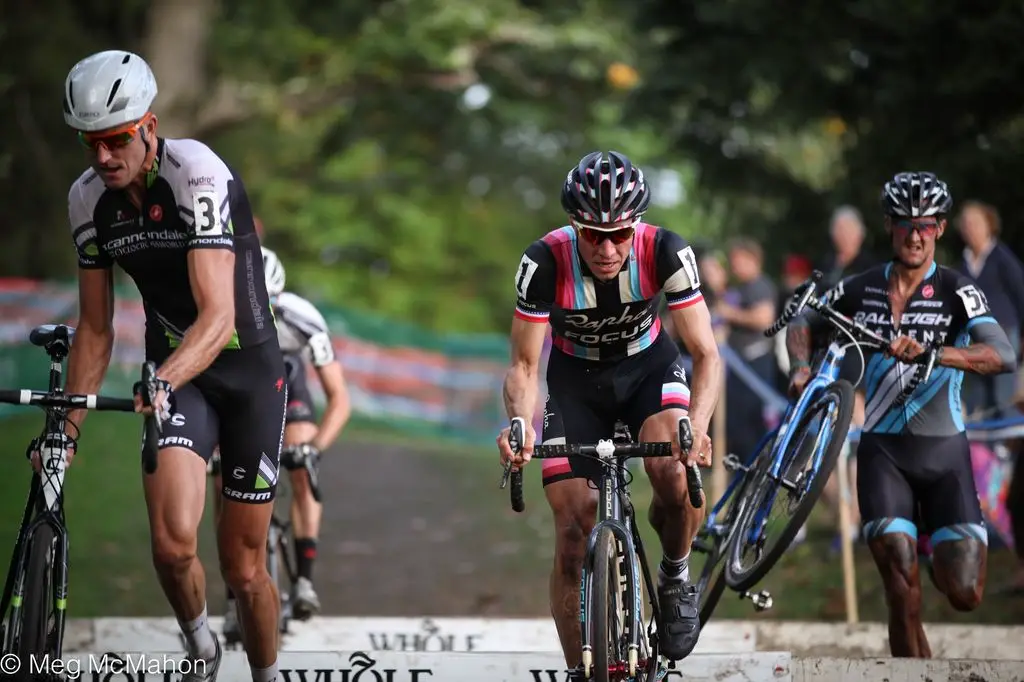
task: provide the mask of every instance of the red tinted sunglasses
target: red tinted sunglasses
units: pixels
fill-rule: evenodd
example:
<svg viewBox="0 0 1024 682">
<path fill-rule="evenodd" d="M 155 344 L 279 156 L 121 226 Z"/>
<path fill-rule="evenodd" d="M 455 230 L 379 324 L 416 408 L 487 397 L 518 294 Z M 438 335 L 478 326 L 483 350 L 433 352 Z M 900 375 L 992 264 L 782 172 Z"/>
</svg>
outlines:
<svg viewBox="0 0 1024 682">
<path fill-rule="evenodd" d="M 919 222 L 904 219 L 902 220 L 896 220 L 892 221 L 892 228 L 905 236 L 913 230 L 919 231 L 922 236 L 933 236 L 938 232 L 939 226 L 939 221 Z"/>
<path fill-rule="evenodd" d="M 574 226 L 581 237 L 591 245 L 598 246 L 606 239 L 610 240 L 614 245 L 620 245 L 626 242 L 633 236 L 635 229 L 633 225 L 610 231 L 599 229 L 574 222 Z"/>
<path fill-rule="evenodd" d="M 133 141 L 143 126 L 149 122 L 152 114 L 147 114 L 142 119 L 119 127 L 94 133 L 82 132 L 78 133 L 79 142 L 87 149 L 95 152 L 100 144 L 110 149 L 117 149 L 125 147 Z"/>
</svg>

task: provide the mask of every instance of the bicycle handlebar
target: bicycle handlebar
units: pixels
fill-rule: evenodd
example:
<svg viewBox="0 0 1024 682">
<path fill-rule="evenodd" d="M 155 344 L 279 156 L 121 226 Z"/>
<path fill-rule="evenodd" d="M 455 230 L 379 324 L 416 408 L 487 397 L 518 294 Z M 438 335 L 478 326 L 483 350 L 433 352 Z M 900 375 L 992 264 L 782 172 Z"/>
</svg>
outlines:
<svg viewBox="0 0 1024 682">
<path fill-rule="evenodd" d="M 777 334 L 808 307 L 816 311 L 835 327 L 846 333 L 859 345 L 883 351 L 889 347 L 890 342 L 859 323 L 833 309 L 823 298 L 815 296 L 817 283 L 822 279 L 822 272 L 815 270 L 807 280 L 796 288 L 790 300 L 785 306 L 780 316 L 763 334 L 767 337 L 772 337 Z M 929 379 L 937 361 L 940 346 L 936 343 L 929 346 L 914 361 L 918 366 L 911 378 L 894 400 L 891 407 L 902 407 L 919 385 Z"/>
<path fill-rule="evenodd" d="M 36 406 L 45 409 L 72 410 L 82 409 L 104 411 L 135 412 L 134 399 L 115 398 L 93 394 L 79 394 L 65 393 L 61 390 L 45 391 L 0 389 L 0 403 L 28 406 Z M 53 363 L 59 363 L 69 354 L 75 330 L 63 325 L 45 325 L 34 329 L 29 333 L 29 340 L 32 344 L 43 348 Z M 142 465 L 147 474 L 155 472 L 160 426 L 160 420 L 154 415 L 147 415 L 144 424 L 144 442 L 142 450 Z M 147 389 L 140 392 L 144 405 L 150 405 L 156 393 L 155 366 L 153 362 L 147 362 L 142 365 L 141 386 Z"/>
<path fill-rule="evenodd" d="M 545 459 L 581 456 L 599 460 L 603 465 L 620 464 L 627 459 L 653 457 L 673 457 L 672 444 L 668 442 L 643 442 L 615 443 L 611 440 L 602 439 L 595 444 L 560 444 L 536 445 L 532 455 L 533 459 Z M 510 497 L 512 509 L 517 513 L 525 510 L 522 469 L 514 469 L 507 462 L 499 487 L 503 490 L 511 479 Z M 699 467 L 695 464 L 685 467 L 688 485 L 688 493 L 691 506 L 698 509 L 703 505 L 702 482 Z M 525 420 L 519 416 L 511 420 L 508 441 L 513 453 L 519 454 L 525 441 Z M 679 420 L 678 431 L 680 449 L 688 455 L 693 445 L 692 423 L 687 415 Z"/>
<path fill-rule="evenodd" d="M 115 398 L 92 394 L 75 394 L 53 393 L 42 391 L 0 389 L 0 403 L 48 408 L 75 409 L 86 409 L 102 411 L 117 411 L 130 412 L 134 411 L 134 403 L 132 399 Z"/>
<path fill-rule="evenodd" d="M 318 473 L 317 464 L 307 451 L 304 444 L 296 444 L 282 448 L 280 460 L 287 470 L 293 470 L 304 468 L 307 472 L 311 493 L 315 501 L 321 502 L 321 495 L 318 482 Z"/>
</svg>

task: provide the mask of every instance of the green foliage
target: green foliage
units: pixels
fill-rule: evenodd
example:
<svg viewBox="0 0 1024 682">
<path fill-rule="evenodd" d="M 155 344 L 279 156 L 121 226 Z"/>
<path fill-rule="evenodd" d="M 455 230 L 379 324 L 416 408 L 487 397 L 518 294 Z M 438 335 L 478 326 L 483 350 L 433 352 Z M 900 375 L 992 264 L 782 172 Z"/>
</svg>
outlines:
<svg viewBox="0 0 1024 682">
<path fill-rule="evenodd" d="M 587 150 L 613 148 L 627 153 L 646 168 L 659 199 L 647 217 L 698 242 L 715 242 L 739 232 L 762 239 L 771 260 L 792 249 L 817 255 L 828 245 L 823 223 L 835 203 L 855 202 L 872 218 L 880 182 L 900 168 L 930 168 L 949 180 L 957 197 L 980 196 L 1009 209 L 1020 173 L 1024 96 L 1014 80 L 1024 64 L 1016 36 L 1024 32 L 1024 16 L 1018 4 L 988 0 L 966 15 L 956 3 L 807 2 L 784 11 L 764 0 L 698 1 L 637 0 L 634 17 L 607 0 L 397 0 L 339 3 L 223 0 L 215 12 L 201 3 L 173 7 L 175 21 L 161 21 L 173 0 L 121 3 L 115 13 L 97 0 L 57 3 L 48 16 L 14 5 L 0 28 L 0 110 L 11 132 L 0 141 L 0 218 L 6 241 L 0 264 L 7 275 L 70 277 L 74 268 L 63 197 L 86 162 L 60 117 L 60 87 L 69 66 L 91 51 L 117 46 L 138 50 L 152 60 L 163 90 L 157 108 L 163 126 L 207 141 L 242 174 L 271 244 L 287 260 L 290 282 L 307 295 L 445 330 L 503 330 L 508 326 L 512 268 L 525 245 L 563 222 L 557 193 L 566 171 Z M 206 54 L 193 63 L 152 47 L 163 31 L 180 31 L 183 43 L 207 25 Z M 630 65 L 639 70 L 639 89 L 615 89 L 616 78 L 630 79 Z M 1013 219 L 1005 221 L 1011 244 L 1022 237 Z M 685 191 L 673 199 L 673 178 Z"/>
</svg>

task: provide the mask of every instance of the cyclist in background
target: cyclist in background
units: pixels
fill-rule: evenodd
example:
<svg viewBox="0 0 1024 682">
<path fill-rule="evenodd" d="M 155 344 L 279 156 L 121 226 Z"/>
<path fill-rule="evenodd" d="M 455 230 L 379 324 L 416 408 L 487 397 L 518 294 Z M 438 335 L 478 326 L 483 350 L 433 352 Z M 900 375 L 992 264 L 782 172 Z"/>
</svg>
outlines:
<svg viewBox="0 0 1024 682">
<path fill-rule="evenodd" d="M 946 184 L 929 172 L 899 173 L 884 186 L 881 196 L 885 225 L 894 253 L 893 260 L 841 281 L 825 295 L 835 309 L 892 341 L 885 353 L 867 353 L 865 421 L 857 455 L 859 463 L 857 487 L 865 537 L 880 572 L 887 597 L 891 654 L 900 657 L 931 657 L 921 618 L 921 591 L 917 553 L 918 533 L 929 533 L 933 548 L 932 579 L 954 608 L 969 612 L 979 605 L 984 590 L 987 554 L 987 535 L 974 482 L 969 446 L 961 414 L 960 391 L 964 371 L 987 376 L 1013 371 L 1017 359 L 1004 331 L 991 315 L 985 296 L 969 278 L 935 263 L 936 241 L 944 234 L 953 201 Z M 787 335 L 793 393 L 800 393 L 809 379 L 812 343 L 823 321 L 804 318 L 792 322 Z M 903 406 L 894 406 L 894 399 L 928 354 L 928 346 L 938 347 L 937 366 L 929 381 L 919 386 Z"/>
<path fill-rule="evenodd" d="M 312 584 L 312 570 L 316 555 L 322 508 L 312 495 L 306 470 L 291 459 L 291 446 L 300 446 L 303 456 L 311 458 L 315 467 L 321 453 L 333 444 L 350 416 L 350 402 L 341 365 L 336 356 L 325 319 L 312 303 L 293 293 L 284 291 L 285 271 L 277 255 L 263 246 L 262 256 L 266 285 L 277 326 L 279 342 L 284 358 L 288 399 L 281 464 L 291 472 L 292 491 L 291 514 L 298 578 L 293 597 L 293 615 L 299 619 L 307 619 L 320 610 L 320 602 Z M 316 370 L 326 397 L 326 406 L 321 423 L 317 425 L 312 397 L 306 381 L 306 358 Z M 228 641 L 237 641 L 240 636 L 233 592 L 227 585 L 228 608 L 225 615 L 224 636 Z M 216 476 L 217 489 L 221 488 L 221 477 Z M 215 500 L 215 513 L 219 513 L 220 505 Z M 230 470 L 221 467 L 221 475 Z"/>
<path fill-rule="evenodd" d="M 535 440 L 532 418 L 537 399 L 540 358 L 550 320 L 553 344 L 548 363 L 543 443 L 587 443 L 612 437 L 616 420 L 621 418 L 640 442 L 674 442 L 678 459 L 649 458 L 643 461 L 654 491 L 649 517 L 663 545 L 658 592 L 663 621 L 658 629 L 663 653 L 673 661 L 686 657 L 696 645 L 700 631 L 696 589 L 690 584 L 688 564 L 691 543 L 703 519 L 703 510 L 690 506 L 683 463 L 709 466 L 712 452 L 707 427 L 719 395 L 720 361 L 707 306 L 702 298 L 696 258 L 691 247 L 676 233 L 641 221 L 651 199 L 644 173 L 621 153 L 589 153 L 567 175 L 560 198 L 570 225 L 552 231 L 526 248 L 513 279 L 518 298 L 511 332 L 512 362 L 503 386 L 508 418 L 524 417 L 527 426 L 522 452 L 511 453 L 507 426 L 496 438 L 502 460 L 520 468 L 530 460 Z M 551 607 L 566 662 L 571 670 L 581 664 L 580 583 L 586 541 L 596 521 L 597 494 L 592 482 L 600 472 L 591 458 L 544 459 L 542 475 L 546 496 L 553 513 L 556 536 L 555 561 L 550 582 Z M 657 307 L 664 292 L 674 326 L 693 358 L 693 402 L 677 347 L 662 330 Z M 677 422 L 690 412 L 695 442 L 685 462 L 679 462 Z"/>
</svg>

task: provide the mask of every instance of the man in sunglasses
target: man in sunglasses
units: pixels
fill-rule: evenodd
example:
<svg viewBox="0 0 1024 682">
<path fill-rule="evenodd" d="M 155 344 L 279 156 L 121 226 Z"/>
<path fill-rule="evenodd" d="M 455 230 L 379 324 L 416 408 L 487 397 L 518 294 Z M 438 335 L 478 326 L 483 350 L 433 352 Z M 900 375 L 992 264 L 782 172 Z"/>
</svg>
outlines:
<svg viewBox="0 0 1024 682">
<path fill-rule="evenodd" d="M 524 417 L 528 428 L 522 453 L 512 454 L 506 427 L 497 438 L 502 461 L 521 467 L 529 461 L 536 437 L 531 425 L 538 394 L 538 368 L 549 322 L 554 340 L 548 363 L 543 443 L 586 443 L 612 437 L 616 420 L 621 419 L 639 441 L 676 443 L 676 459 L 644 459 L 654 494 L 649 516 L 663 547 L 658 590 L 664 620 L 659 626 L 661 651 L 672 660 L 684 659 L 693 649 L 699 636 L 698 596 L 689 579 L 688 560 L 691 543 L 703 519 L 703 511 L 689 505 L 684 464 L 708 466 L 712 455 L 708 424 L 719 395 L 720 360 L 708 309 L 702 297 L 696 260 L 691 247 L 676 233 L 640 221 L 650 202 L 650 190 L 641 169 L 620 153 L 592 152 L 571 169 L 562 188 L 561 201 L 570 225 L 552 231 L 526 248 L 514 278 L 517 302 L 511 333 L 512 361 L 503 386 L 508 417 Z M 596 519 L 597 494 L 590 483 L 600 472 L 591 459 L 544 460 L 543 481 L 554 519 L 556 535 L 555 560 L 550 584 L 552 612 L 568 667 L 581 675 L 580 583 L 585 544 Z M 661 329 L 658 307 L 664 293 L 676 331 L 693 357 L 693 400 L 676 344 Z M 690 412 L 695 442 L 688 456 L 678 452 L 678 421 Z"/>
<path fill-rule="evenodd" d="M 64 117 L 85 147 L 90 167 L 69 189 L 69 218 L 79 264 L 80 318 L 69 360 L 67 391 L 94 393 L 99 389 L 110 360 L 113 338 L 113 268 L 116 263 L 135 281 L 146 309 L 146 358 L 156 362 L 159 390 L 153 408 L 163 421 L 156 472 L 142 476 L 151 529 L 154 566 L 195 664 L 183 681 L 215 680 L 222 651 L 208 624 L 204 570 L 197 557 L 197 536 L 206 497 L 206 464 L 218 442 L 227 473 L 218 528 L 220 570 L 237 598 L 253 682 L 277 680 L 277 631 L 279 600 L 265 567 L 265 549 L 276 483 L 286 401 L 283 361 L 264 279 L 261 251 L 249 202 L 242 182 L 208 146 L 193 140 L 158 138 L 156 117 L 150 109 L 158 88 L 149 65 L 136 54 L 115 50 L 96 53 L 73 66 L 64 85 Z M 69 414 L 69 422 L 81 423 L 85 413 Z"/>
<path fill-rule="evenodd" d="M 985 296 L 970 279 L 935 262 L 936 241 L 943 235 L 953 202 L 947 185 L 930 172 L 897 173 L 882 189 L 881 202 L 894 257 L 889 262 L 843 280 L 825 295 L 835 309 L 893 341 L 883 352 L 867 352 L 865 421 L 857 454 L 859 464 L 857 488 L 864 535 L 881 574 L 889 608 L 890 650 L 897 657 L 931 657 L 921 618 L 921 590 L 917 552 L 918 533 L 929 534 L 933 548 L 932 579 L 956 610 L 971 611 L 981 602 L 986 573 L 987 537 L 973 477 L 969 446 L 961 416 L 960 393 L 964 371 L 987 376 L 1015 370 L 1016 357 L 1005 333 L 990 313 Z M 810 376 L 812 340 L 825 340 L 823 321 L 811 316 L 791 322 L 787 335 L 794 395 L 802 391 Z M 894 406 L 894 399 L 928 355 L 926 347 L 938 347 L 937 366 L 928 382 L 921 383 L 903 406 Z"/>
</svg>

